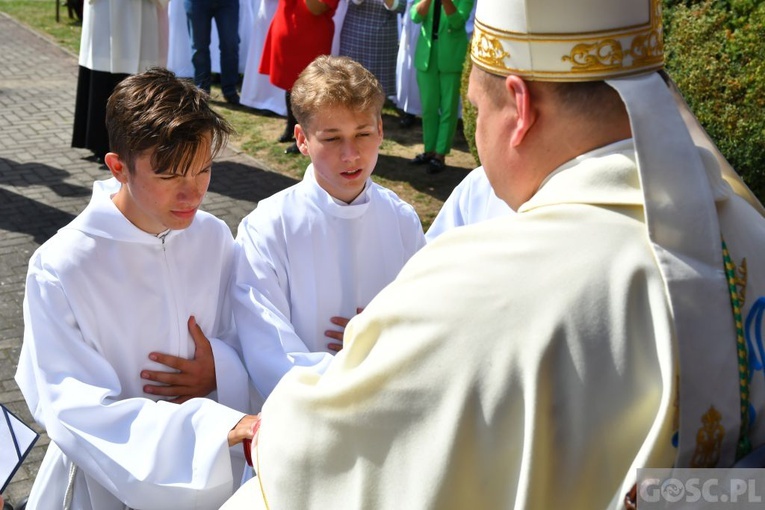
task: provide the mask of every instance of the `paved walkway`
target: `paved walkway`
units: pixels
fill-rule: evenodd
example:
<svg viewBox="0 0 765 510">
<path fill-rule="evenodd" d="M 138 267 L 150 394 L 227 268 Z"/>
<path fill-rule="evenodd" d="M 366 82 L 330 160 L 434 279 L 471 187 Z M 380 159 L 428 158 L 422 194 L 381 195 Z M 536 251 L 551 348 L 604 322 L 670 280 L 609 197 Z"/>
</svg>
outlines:
<svg viewBox="0 0 765 510">
<path fill-rule="evenodd" d="M 92 181 L 108 177 L 107 171 L 99 164 L 86 160 L 90 151 L 70 148 L 78 60 L 75 56 L 0 13 L 0 53 L 2 57 L 0 68 L 0 401 L 29 424 L 32 420 L 22 396 L 13 379 L 21 346 L 23 333 L 22 304 L 27 262 L 34 250 L 84 208 L 89 199 Z M 212 183 L 203 208 L 220 217 L 234 230 L 241 218 L 255 207 L 257 201 L 295 182 L 291 179 L 266 170 L 262 164 L 229 147 L 214 164 Z M 4 493 L 6 499 L 14 503 L 28 494 L 49 440 L 43 435 Z"/>
</svg>

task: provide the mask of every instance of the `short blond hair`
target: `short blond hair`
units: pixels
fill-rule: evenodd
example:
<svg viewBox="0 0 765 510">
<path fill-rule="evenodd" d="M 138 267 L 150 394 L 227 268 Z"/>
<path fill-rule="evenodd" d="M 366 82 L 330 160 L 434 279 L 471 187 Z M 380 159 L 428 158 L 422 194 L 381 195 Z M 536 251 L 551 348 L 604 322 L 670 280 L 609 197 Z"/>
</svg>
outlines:
<svg viewBox="0 0 765 510">
<path fill-rule="evenodd" d="M 373 74 L 356 61 L 348 57 L 323 55 L 318 57 L 301 72 L 290 93 L 292 111 L 299 124 L 307 126 L 319 110 L 342 107 L 354 111 L 373 111 L 379 118 L 385 99 L 385 95 L 381 84 Z"/>
</svg>

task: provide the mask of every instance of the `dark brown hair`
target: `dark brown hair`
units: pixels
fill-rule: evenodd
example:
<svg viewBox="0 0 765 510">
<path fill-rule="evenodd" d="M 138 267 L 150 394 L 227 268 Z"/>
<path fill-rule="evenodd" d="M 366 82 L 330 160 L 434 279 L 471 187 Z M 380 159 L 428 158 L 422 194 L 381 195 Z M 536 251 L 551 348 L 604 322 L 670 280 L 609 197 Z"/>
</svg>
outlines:
<svg viewBox="0 0 765 510">
<path fill-rule="evenodd" d="M 385 95 L 381 85 L 375 76 L 360 64 L 349 57 L 323 55 L 318 57 L 303 70 L 292 88 L 290 97 L 292 109 L 298 123 L 306 127 L 316 113 L 322 109 L 342 107 L 355 111 L 363 111 L 370 110 L 380 117 L 385 99 Z"/>
<path fill-rule="evenodd" d="M 617 91 L 604 81 L 588 81 L 584 82 L 565 82 L 545 83 L 544 86 L 548 87 L 558 99 L 561 106 L 581 116 L 587 116 L 598 119 L 602 122 L 617 116 L 626 115 L 626 109 Z"/>
<path fill-rule="evenodd" d="M 232 128 L 223 118 L 209 107 L 207 94 L 189 82 L 177 78 L 174 73 L 164 68 L 154 67 L 142 73 L 130 76 L 118 84 L 107 102 L 106 124 L 111 151 L 117 153 L 132 173 L 135 158 L 146 151 L 152 150 L 152 167 L 156 173 L 174 173 L 185 174 L 202 144 L 208 142 L 208 136 L 212 141 L 212 158 L 224 147 Z"/>
</svg>

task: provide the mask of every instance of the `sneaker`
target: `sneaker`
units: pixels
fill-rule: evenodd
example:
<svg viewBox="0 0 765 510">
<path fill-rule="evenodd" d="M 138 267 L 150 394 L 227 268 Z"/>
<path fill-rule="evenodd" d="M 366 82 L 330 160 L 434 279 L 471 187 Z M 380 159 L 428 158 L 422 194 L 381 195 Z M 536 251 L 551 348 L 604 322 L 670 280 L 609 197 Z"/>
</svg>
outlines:
<svg viewBox="0 0 765 510">
<path fill-rule="evenodd" d="M 300 152 L 299 148 L 295 142 L 294 142 L 284 150 L 285 155 L 286 154 L 299 154 Z"/>
<path fill-rule="evenodd" d="M 225 101 L 230 104 L 236 106 L 240 105 L 240 97 L 237 92 L 233 93 L 234 94 L 224 96 Z"/>
</svg>

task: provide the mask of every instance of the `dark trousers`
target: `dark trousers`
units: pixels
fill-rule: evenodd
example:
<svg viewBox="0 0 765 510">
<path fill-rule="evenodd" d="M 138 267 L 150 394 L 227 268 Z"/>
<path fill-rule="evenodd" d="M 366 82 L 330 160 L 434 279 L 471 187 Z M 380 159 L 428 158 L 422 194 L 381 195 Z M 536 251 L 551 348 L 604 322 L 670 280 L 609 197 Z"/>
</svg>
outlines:
<svg viewBox="0 0 765 510">
<path fill-rule="evenodd" d="M 221 86 L 224 96 L 231 96 L 237 92 L 236 87 L 239 77 L 238 67 L 239 59 L 239 36 L 238 32 L 239 18 L 239 0 L 185 0 L 185 7 L 189 33 L 192 45 L 192 61 L 194 68 L 194 82 L 200 88 L 209 92 L 211 84 L 210 40 L 213 20 L 215 21 L 218 33 L 220 46 Z"/>
<path fill-rule="evenodd" d="M 99 158 L 103 161 L 104 156 L 109 150 L 109 142 L 105 124 L 107 100 L 118 83 L 130 75 L 126 74 L 114 74 L 100 71 L 96 71 L 80 66 L 78 76 L 72 142 L 72 147 L 89 149 Z"/>
</svg>

